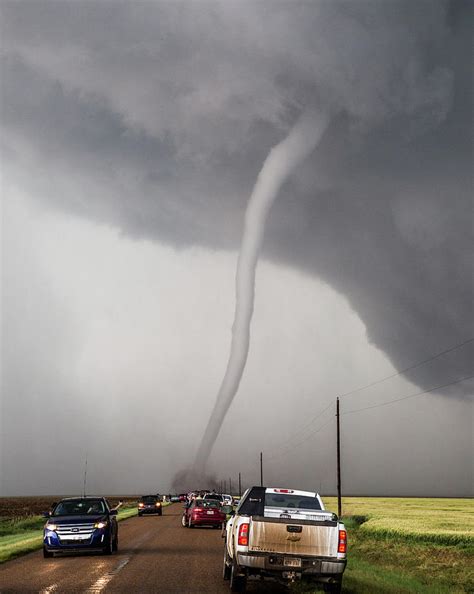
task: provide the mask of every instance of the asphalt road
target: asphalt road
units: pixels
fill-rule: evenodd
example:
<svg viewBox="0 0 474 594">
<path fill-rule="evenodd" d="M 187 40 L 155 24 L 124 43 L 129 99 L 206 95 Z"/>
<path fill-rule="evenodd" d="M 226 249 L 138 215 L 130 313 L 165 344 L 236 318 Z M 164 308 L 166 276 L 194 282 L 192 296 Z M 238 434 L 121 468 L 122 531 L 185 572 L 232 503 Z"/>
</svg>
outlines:
<svg viewBox="0 0 474 594">
<path fill-rule="evenodd" d="M 181 526 L 182 504 L 176 504 L 165 508 L 163 517 L 155 516 L 134 517 L 119 523 L 119 551 L 110 557 L 94 554 L 58 557 L 51 559 L 44 559 L 41 551 L 29 554 L 6 563 L 0 566 L 0 594 L 31 592 L 46 594 L 84 593 L 88 594 L 111 593 L 138 594 L 159 593 L 193 593 L 228 594 L 230 590 L 227 582 L 222 581 L 223 542 L 220 530 L 209 528 L 188 529 Z M 248 593 L 269 593 L 286 592 L 273 583 L 249 582 Z"/>
</svg>

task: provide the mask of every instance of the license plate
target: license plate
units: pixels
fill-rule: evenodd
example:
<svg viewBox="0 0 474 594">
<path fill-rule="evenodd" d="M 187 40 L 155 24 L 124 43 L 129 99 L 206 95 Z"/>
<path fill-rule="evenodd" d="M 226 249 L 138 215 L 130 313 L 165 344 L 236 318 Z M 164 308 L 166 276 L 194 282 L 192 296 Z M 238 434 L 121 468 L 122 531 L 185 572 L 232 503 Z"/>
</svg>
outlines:
<svg viewBox="0 0 474 594">
<path fill-rule="evenodd" d="M 284 566 L 289 567 L 301 567 L 301 559 L 299 558 L 284 558 Z"/>
<path fill-rule="evenodd" d="M 214 512 L 212 511 L 207 511 L 206 513 L 209 515 L 214 515 Z"/>
</svg>

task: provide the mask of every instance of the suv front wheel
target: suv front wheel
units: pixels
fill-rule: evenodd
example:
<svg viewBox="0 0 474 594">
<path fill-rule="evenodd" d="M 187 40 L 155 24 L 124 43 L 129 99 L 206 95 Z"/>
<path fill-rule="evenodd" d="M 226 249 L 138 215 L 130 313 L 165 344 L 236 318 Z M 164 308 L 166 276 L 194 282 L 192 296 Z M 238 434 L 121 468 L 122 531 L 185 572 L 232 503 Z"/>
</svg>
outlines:
<svg viewBox="0 0 474 594">
<path fill-rule="evenodd" d="M 114 549 L 114 543 L 112 535 L 110 534 L 107 540 L 105 545 L 102 550 L 105 555 L 110 555 L 113 553 Z"/>
</svg>

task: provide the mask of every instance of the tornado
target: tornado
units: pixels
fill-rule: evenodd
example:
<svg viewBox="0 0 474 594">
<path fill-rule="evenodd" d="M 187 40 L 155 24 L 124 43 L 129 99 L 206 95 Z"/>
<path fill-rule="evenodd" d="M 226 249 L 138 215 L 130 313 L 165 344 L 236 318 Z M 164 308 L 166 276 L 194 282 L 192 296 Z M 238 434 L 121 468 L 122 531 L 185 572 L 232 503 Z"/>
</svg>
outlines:
<svg viewBox="0 0 474 594">
<path fill-rule="evenodd" d="M 248 357 L 250 342 L 250 329 L 254 306 L 256 270 L 260 251 L 263 242 L 266 223 L 270 209 L 278 194 L 281 187 L 299 164 L 309 156 L 318 144 L 329 122 L 329 117 L 320 111 L 312 109 L 303 112 L 286 137 L 270 151 L 259 174 L 248 203 L 245 215 L 243 236 L 239 254 L 236 275 L 236 301 L 230 352 L 225 374 L 219 389 L 215 403 L 200 445 L 197 452 L 195 468 L 203 469 L 206 464 L 227 413 L 237 392 Z"/>
</svg>

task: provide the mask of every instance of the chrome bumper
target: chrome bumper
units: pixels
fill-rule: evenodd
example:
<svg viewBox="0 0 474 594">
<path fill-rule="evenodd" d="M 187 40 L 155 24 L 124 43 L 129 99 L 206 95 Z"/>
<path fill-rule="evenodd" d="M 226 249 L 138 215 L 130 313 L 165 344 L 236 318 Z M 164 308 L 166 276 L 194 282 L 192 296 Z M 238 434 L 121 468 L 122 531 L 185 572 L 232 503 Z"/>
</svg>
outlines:
<svg viewBox="0 0 474 594">
<path fill-rule="evenodd" d="M 297 557 L 301 559 L 301 567 L 288 566 L 284 565 L 284 557 L 290 558 L 292 556 L 263 553 L 251 553 L 245 554 L 237 553 L 237 562 L 239 566 L 254 569 L 259 569 L 268 572 L 284 572 L 293 571 L 307 575 L 342 575 L 345 569 L 347 561 L 344 559 L 332 559 L 312 557 Z"/>
</svg>

